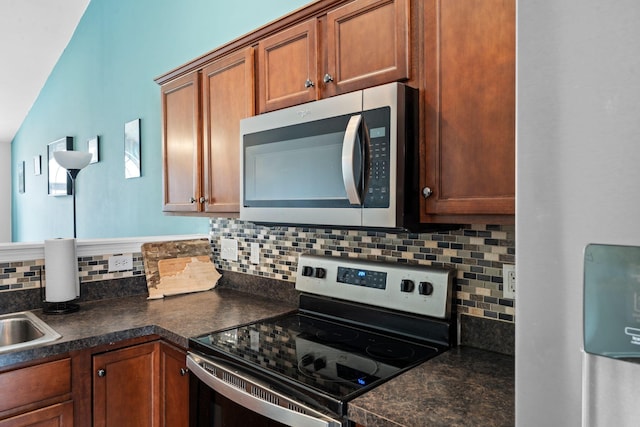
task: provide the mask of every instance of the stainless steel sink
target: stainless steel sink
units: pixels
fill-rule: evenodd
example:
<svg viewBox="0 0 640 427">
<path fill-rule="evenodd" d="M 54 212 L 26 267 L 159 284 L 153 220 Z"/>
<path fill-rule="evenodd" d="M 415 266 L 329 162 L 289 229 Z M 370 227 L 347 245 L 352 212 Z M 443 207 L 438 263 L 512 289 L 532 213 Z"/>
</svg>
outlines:
<svg viewBox="0 0 640 427">
<path fill-rule="evenodd" d="M 0 353 L 38 345 L 51 342 L 62 336 L 50 327 L 43 321 L 30 312 L 20 312 L 0 315 Z"/>
</svg>

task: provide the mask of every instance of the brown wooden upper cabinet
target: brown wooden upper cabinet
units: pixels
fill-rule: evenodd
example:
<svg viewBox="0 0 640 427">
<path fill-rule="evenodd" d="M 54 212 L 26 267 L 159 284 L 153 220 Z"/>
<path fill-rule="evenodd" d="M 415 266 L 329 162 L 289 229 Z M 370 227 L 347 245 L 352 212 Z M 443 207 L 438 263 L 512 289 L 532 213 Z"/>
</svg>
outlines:
<svg viewBox="0 0 640 427">
<path fill-rule="evenodd" d="M 448 1 L 440 0 L 427 0 L 424 4 L 424 45 L 422 63 L 422 83 L 424 87 L 423 125 L 421 130 L 422 146 L 421 184 L 424 191 L 422 222 L 491 223 L 513 223 L 515 211 L 515 0 Z"/>
<path fill-rule="evenodd" d="M 253 115 L 255 102 L 254 85 L 254 53 L 252 47 L 224 57 L 203 68 L 203 92 L 204 168 L 204 211 L 215 213 L 234 213 L 239 212 L 240 161 L 239 157 L 240 145 L 240 120 Z"/>
<path fill-rule="evenodd" d="M 395 81 L 409 79 L 410 43 L 409 30 L 410 4 L 409 0 L 358 0 L 327 13 L 326 24 L 326 52 L 327 68 L 322 77 L 324 96 L 331 96 Z"/>
<path fill-rule="evenodd" d="M 233 217 L 239 210 L 239 120 L 257 113 L 261 113 L 395 81 L 401 81 L 420 90 L 419 170 L 416 182 L 423 191 L 411 196 L 420 200 L 422 223 L 513 223 L 515 210 L 515 0 L 319 0 L 207 54 L 157 79 L 162 86 L 164 175 L 164 212 L 209 213 Z"/>
<path fill-rule="evenodd" d="M 317 62 L 316 29 L 316 20 L 313 19 L 290 28 L 260 41 L 258 47 L 259 81 L 259 112 L 270 111 L 310 101 L 316 99 Z"/>
<path fill-rule="evenodd" d="M 236 214 L 239 210 L 239 125 L 240 119 L 253 115 L 255 102 L 254 87 L 254 61 L 252 48 L 246 48 L 217 59 L 204 67 L 162 85 L 163 155 L 163 188 L 164 192 L 163 207 L 164 212 L 202 212 L 226 214 Z"/>
<path fill-rule="evenodd" d="M 161 87 L 163 135 L 163 210 L 174 212 L 200 212 L 200 204 L 196 202 L 201 192 L 201 165 L 202 150 L 200 124 L 200 73 L 192 73 L 166 84 Z"/>
<path fill-rule="evenodd" d="M 300 23 L 259 41 L 258 46 L 258 64 L 259 112 L 261 113 L 364 88 L 409 78 L 410 43 L 409 34 L 410 0 L 356 0 L 329 11 L 325 15 Z"/>
</svg>

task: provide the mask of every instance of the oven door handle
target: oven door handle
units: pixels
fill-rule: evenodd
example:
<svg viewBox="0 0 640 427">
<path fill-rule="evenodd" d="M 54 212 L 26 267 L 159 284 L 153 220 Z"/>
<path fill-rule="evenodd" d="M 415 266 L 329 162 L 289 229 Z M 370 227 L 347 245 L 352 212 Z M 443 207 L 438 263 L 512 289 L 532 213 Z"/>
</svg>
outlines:
<svg viewBox="0 0 640 427">
<path fill-rule="evenodd" d="M 346 192 L 348 200 L 351 205 L 362 205 L 362 198 L 356 180 L 354 162 L 356 151 L 359 148 L 357 143 L 363 115 L 359 114 L 351 117 L 347 125 L 343 139 L 342 154 L 341 158 L 343 182 Z"/>
<path fill-rule="evenodd" d="M 187 366 L 190 372 L 212 389 L 241 406 L 270 419 L 288 425 L 295 426 L 302 425 L 312 427 L 340 427 L 344 424 L 317 411 L 272 390 L 267 386 L 254 379 L 233 369 L 191 353 L 187 354 Z M 220 375 L 228 381 L 223 380 L 203 367 L 203 363 L 211 369 L 220 371 Z M 299 410 L 292 410 L 277 403 L 281 401 L 290 403 Z M 255 391 L 251 394 L 249 390 Z"/>
</svg>

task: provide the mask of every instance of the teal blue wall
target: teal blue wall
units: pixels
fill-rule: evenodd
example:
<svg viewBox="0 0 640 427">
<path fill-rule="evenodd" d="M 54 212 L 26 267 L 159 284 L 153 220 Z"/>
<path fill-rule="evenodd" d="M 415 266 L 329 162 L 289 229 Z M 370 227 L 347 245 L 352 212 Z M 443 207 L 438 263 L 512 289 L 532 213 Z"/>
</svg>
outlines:
<svg viewBox="0 0 640 427">
<path fill-rule="evenodd" d="M 100 139 L 100 161 L 81 171 L 76 185 L 78 239 L 94 238 L 203 233 L 208 232 L 208 221 L 204 218 L 168 216 L 162 214 L 160 92 L 154 78 L 262 25 L 306 4 L 309 0 L 266 1 L 262 0 L 223 1 L 201 0 L 92 0 L 69 43 L 12 143 L 12 165 L 26 161 L 25 194 L 18 193 L 16 182 L 12 186 L 13 241 L 40 241 L 47 238 L 72 236 L 72 200 L 71 196 L 55 197 L 47 195 L 46 144 L 66 136 L 74 137 L 75 149 L 85 151 L 87 140 L 97 135 Z M 141 118 L 142 158 L 142 178 L 124 179 L 123 144 L 124 122 Z M 32 158 L 40 154 L 43 160 L 42 175 L 33 175 Z"/>
</svg>

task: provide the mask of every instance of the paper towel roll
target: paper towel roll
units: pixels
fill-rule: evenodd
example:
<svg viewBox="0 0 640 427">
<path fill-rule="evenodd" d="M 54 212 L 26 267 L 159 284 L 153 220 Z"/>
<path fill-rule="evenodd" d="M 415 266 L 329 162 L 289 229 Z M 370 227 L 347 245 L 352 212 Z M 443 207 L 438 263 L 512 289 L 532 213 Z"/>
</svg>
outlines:
<svg viewBox="0 0 640 427">
<path fill-rule="evenodd" d="M 61 238 L 57 239 L 45 240 L 44 244 L 46 284 L 45 292 L 46 302 L 66 302 L 74 300 L 80 295 L 76 246 L 76 240 L 72 238 Z"/>
</svg>

